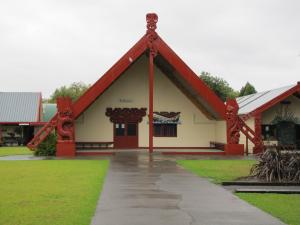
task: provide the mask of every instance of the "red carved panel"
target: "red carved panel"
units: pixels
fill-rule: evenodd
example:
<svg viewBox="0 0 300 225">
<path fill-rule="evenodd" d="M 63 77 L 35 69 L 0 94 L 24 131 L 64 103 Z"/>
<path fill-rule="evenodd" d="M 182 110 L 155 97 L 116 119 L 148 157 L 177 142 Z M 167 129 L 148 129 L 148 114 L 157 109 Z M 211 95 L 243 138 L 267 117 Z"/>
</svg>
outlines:
<svg viewBox="0 0 300 225">
<path fill-rule="evenodd" d="M 74 139 L 74 119 L 72 107 L 72 102 L 71 98 L 67 97 L 58 97 L 57 100 L 58 118 L 57 116 L 57 127 L 58 141 L 73 141 Z"/>
<path fill-rule="evenodd" d="M 147 29 L 146 35 L 148 39 L 148 47 L 150 50 L 150 55 L 155 56 L 157 55 L 157 48 L 154 44 L 154 41 L 157 39 L 158 35 L 155 30 L 156 30 L 157 26 L 156 25 L 158 21 L 158 17 L 157 14 L 153 13 L 149 13 L 146 15 Z"/>
<path fill-rule="evenodd" d="M 239 108 L 237 103 L 235 99 L 228 99 L 226 103 L 226 113 L 227 131 L 227 143 L 230 144 L 237 144 L 239 143 L 240 133 L 240 126 L 238 114 L 238 110 Z"/>
<path fill-rule="evenodd" d="M 146 114 L 146 108 L 107 108 L 106 111 L 106 116 L 110 117 L 110 121 L 114 123 L 139 123 L 143 120 L 142 119 Z"/>
<path fill-rule="evenodd" d="M 154 112 L 154 113 L 165 117 L 170 118 L 174 117 L 180 114 L 180 112 Z"/>
</svg>

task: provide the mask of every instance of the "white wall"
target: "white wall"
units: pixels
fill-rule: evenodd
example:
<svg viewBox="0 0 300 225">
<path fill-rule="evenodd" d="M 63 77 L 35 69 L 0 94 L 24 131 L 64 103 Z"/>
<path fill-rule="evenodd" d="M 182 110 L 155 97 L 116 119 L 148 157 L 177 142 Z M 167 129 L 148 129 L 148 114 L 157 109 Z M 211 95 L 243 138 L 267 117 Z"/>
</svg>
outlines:
<svg viewBox="0 0 300 225">
<path fill-rule="evenodd" d="M 272 121 L 275 117 L 279 109 L 280 110 L 282 106 L 280 103 L 278 103 L 264 112 L 262 114 L 262 124 L 271 124 Z M 288 107 L 289 111 L 294 113 L 294 115 L 300 119 L 300 99 L 294 96 L 290 96 L 284 100 L 292 102 L 291 103 Z"/>
<path fill-rule="evenodd" d="M 122 108 L 126 107 L 130 108 L 135 107 L 139 108 L 144 107 L 148 109 L 148 59 L 143 56 L 132 66 L 101 95 L 76 121 L 76 127 L 75 131 L 76 141 L 113 141 L 113 125 L 105 115 L 106 108 L 111 107 L 113 108 L 118 107 Z M 154 111 L 166 111 L 181 112 L 180 117 L 181 124 L 178 125 L 177 133 L 177 137 L 154 137 L 154 146 L 159 147 L 192 147 L 209 146 L 209 141 L 213 141 L 226 142 L 226 128 L 224 121 L 217 121 L 208 119 L 165 75 L 155 66 L 154 93 Z M 148 147 L 148 117 L 145 116 L 139 126 L 139 147 Z"/>
</svg>

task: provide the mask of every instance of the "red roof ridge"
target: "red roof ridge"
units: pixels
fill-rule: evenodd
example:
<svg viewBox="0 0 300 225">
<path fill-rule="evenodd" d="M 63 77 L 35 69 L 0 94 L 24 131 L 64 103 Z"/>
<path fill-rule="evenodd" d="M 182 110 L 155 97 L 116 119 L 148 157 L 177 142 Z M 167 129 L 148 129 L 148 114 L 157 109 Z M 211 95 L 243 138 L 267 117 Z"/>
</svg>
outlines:
<svg viewBox="0 0 300 225">
<path fill-rule="evenodd" d="M 158 18 L 154 12 L 146 15 L 147 25 L 147 31 L 145 35 L 126 53 L 97 81 L 75 102 L 74 101 L 73 105 L 75 119 L 98 98 L 118 77 L 122 75 L 124 71 L 144 53 L 150 46 L 156 50 L 161 55 L 170 63 L 186 81 L 208 104 L 219 116 L 220 118 L 225 119 L 225 105 L 217 96 L 186 64 L 163 40 L 155 31 Z"/>
</svg>

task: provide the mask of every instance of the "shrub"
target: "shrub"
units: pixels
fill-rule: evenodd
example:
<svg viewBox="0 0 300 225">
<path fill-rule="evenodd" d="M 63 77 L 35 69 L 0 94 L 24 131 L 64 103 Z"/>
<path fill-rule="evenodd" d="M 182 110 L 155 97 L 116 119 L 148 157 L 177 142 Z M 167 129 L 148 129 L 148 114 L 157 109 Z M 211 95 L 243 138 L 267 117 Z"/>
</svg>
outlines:
<svg viewBox="0 0 300 225">
<path fill-rule="evenodd" d="M 288 151 L 289 152 L 283 152 L 279 150 L 274 147 L 271 147 L 261 154 L 257 164 L 254 165 L 251 169 L 251 175 L 261 180 L 272 182 L 276 181 L 277 182 L 300 182 L 300 153 Z"/>
<path fill-rule="evenodd" d="M 56 150 L 56 134 L 54 133 L 52 133 L 48 135 L 45 140 L 41 143 L 40 144 L 37 148 L 34 153 L 37 156 L 55 156 Z"/>
</svg>

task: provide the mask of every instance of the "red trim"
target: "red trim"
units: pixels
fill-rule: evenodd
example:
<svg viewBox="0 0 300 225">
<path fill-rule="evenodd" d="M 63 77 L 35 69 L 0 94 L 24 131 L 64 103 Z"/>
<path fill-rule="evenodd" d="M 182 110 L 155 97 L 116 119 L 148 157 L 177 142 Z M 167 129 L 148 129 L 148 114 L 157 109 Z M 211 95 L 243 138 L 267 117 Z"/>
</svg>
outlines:
<svg viewBox="0 0 300 225">
<path fill-rule="evenodd" d="M 159 37 L 158 38 L 157 42 L 156 42 L 159 53 L 172 65 L 187 82 L 202 98 L 206 100 L 206 101 L 218 114 L 222 119 L 225 119 L 225 105 L 209 87 L 192 71 L 174 51 Z"/>
<path fill-rule="evenodd" d="M 213 149 L 224 150 L 222 149 L 221 149 L 213 147 L 153 147 L 153 149 L 200 149 L 198 150 L 205 149 Z M 122 152 L 122 150 L 137 149 L 149 149 L 149 147 L 140 147 L 136 148 L 124 148 L 120 149 Z M 106 148 L 104 147 L 100 149 L 115 149 L 119 150 L 118 148 L 106 147 Z"/>
<path fill-rule="evenodd" d="M 153 54 L 150 53 L 149 56 L 149 124 L 148 122 L 149 130 L 149 153 L 152 153 L 153 151 L 153 99 L 154 81 L 154 73 Z"/>
<path fill-rule="evenodd" d="M 226 144 L 224 148 L 224 151 L 226 155 L 244 155 L 244 145 L 242 144 Z"/>
<path fill-rule="evenodd" d="M 56 156 L 59 157 L 74 157 L 76 155 L 75 152 L 75 142 L 71 140 L 66 141 L 58 140 L 56 144 Z"/>
<path fill-rule="evenodd" d="M 72 104 L 72 101 L 70 97 L 59 97 L 56 99 L 57 105 L 57 116 L 56 129 L 57 137 L 56 152 L 56 156 L 76 156 L 75 151 L 76 147 L 75 142 L 75 127 Z"/>
<path fill-rule="evenodd" d="M 109 120 L 113 123 L 138 123 L 142 122 L 144 116 L 146 116 L 146 114 L 147 108 L 106 108 L 106 112 L 105 115 L 111 119 Z"/>
<path fill-rule="evenodd" d="M 74 114 L 76 118 L 99 96 L 134 62 L 139 56 L 145 52 L 148 47 L 147 44 L 147 36 L 143 36 L 118 62 L 114 65 L 93 85 L 73 104 L 74 108 Z M 226 118 L 225 117 L 225 105 L 205 83 L 190 69 L 162 39 L 158 36 L 154 43 L 158 51 L 179 73 L 194 90 L 213 108 L 222 119 Z"/>
<path fill-rule="evenodd" d="M 153 149 L 216 149 L 218 148 L 210 147 L 153 147 Z M 139 149 L 148 149 L 148 147 L 139 147 Z"/>
<path fill-rule="evenodd" d="M 136 61 L 139 56 L 146 51 L 147 47 L 147 37 L 143 36 L 122 58 L 107 71 L 104 75 L 81 96 L 73 105 L 75 119 L 87 108 L 95 101 L 97 97 L 101 95 L 123 72 L 135 61 Z"/>
<path fill-rule="evenodd" d="M 116 80 L 122 75 L 124 71 L 144 53 L 148 49 L 150 49 L 150 55 L 154 53 L 159 52 L 178 72 L 182 77 L 207 103 L 219 116 L 220 118 L 225 119 L 225 105 L 217 96 L 176 54 L 155 32 L 149 34 L 149 29 L 156 29 L 157 16 L 153 14 L 154 15 L 147 15 L 147 23 L 150 22 L 150 26 L 147 25 L 148 30 L 146 35 L 145 35 L 115 64 L 93 85 L 75 102 L 73 104 L 73 114 L 75 120 L 85 110 Z M 57 114 L 47 123 L 50 124 L 56 122 Z M 153 22 L 155 23 L 155 27 L 153 27 Z M 149 130 L 149 135 L 154 136 L 150 134 L 150 127 Z M 36 138 L 34 139 L 38 139 L 39 133 Z M 151 146 L 151 141 L 149 143 Z"/>
<path fill-rule="evenodd" d="M 88 156 L 103 155 L 115 155 L 115 153 L 113 152 L 76 152 L 76 156 Z"/>
<path fill-rule="evenodd" d="M 247 114 L 242 116 L 242 117 L 246 120 L 251 117 L 261 113 L 266 110 L 278 103 L 285 99 L 296 92 L 300 91 L 300 83 L 297 83 L 297 85 L 285 92 L 275 98 L 274 98 L 270 101 L 264 104 L 253 111 Z"/>
<path fill-rule="evenodd" d="M 166 155 L 225 155 L 225 152 L 179 152 L 173 151 L 175 152 L 161 152 L 161 154 Z"/>
<path fill-rule="evenodd" d="M 94 150 L 112 150 L 116 148 L 112 147 L 101 147 L 93 146 L 91 147 L 86 147 L 82 148 L 80 147 L 76 147 L 76 150 L 79 151 L 83 151 L 87 150 L 85 151 Z M 129 148 L 127 149 L 131 149 L 133 148 Z"/>
<path fill-rule="evenodd" d="M 137 122 L 124 122 L 124 135 L 122 136 L 117 136 L 116 133 L 116 127 L 115 127 L 117 123 L 113 123 L 113 144 L 114 142 L 113 147 L 115 149 L 131 149 L 138 148 L 139 142 L 139 123 Z M 134 136 L 129 136 L 127 132 L 128 132 L 128 124 L 135 124 L 136 128 L 136 135 Z"/>
</svg>

